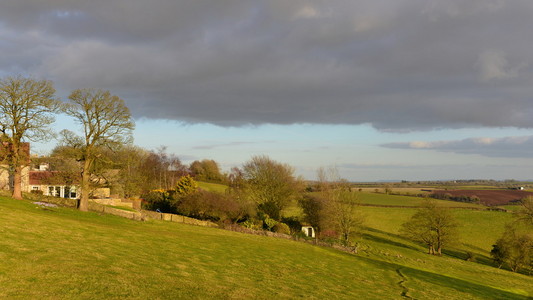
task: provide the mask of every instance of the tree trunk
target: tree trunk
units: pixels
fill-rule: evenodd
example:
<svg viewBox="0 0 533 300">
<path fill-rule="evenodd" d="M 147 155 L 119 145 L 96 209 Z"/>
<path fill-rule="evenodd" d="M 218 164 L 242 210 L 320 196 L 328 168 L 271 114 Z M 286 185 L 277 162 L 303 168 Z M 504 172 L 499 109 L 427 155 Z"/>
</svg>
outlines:
<svg viewBox="0 0 533 300">
<path fill-rule="evenodd" d="M 440 257 L 442 254 L 442 237 L 441 239 L 442 234 L 440 229 L 437 229 L 436 234 L 437 232 L 437 252 Z"/>
<path fill-rule="evenodd" d="M 13 190 L 12 197 L 15 199 L 21 200 L 22 198 L 22 192 L 21 188 L 22 180 L 22 166 L 19 165 L 14 167 L 13 180 L 14 185 L 13 186 Z"/>
<path fill-rule="evenodd" d="M 90 186 L 90 168 L 92 161 L 88 159 L 84 161 L 84 166 L 82 171 L 81 192 L 81 196 L 79 206 L 79 210 L 82 211 L 88 211 L 89 192 Z"/>
</svg>

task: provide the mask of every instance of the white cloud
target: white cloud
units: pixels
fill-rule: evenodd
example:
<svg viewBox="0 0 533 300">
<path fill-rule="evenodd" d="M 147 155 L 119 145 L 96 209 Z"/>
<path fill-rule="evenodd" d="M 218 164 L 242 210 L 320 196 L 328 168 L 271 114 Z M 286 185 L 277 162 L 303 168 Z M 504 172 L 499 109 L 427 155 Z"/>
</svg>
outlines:
<svg viewBox="0 0 533 300">
<path fill-rule="evenodd" d="M 484 137 L 486 138 L 476 138 L 472 139 L 473 142 L 477 144 L 486 145 L 490 145 L 498 141 L 497 140 L 497 139 L 492 138 L 488 138 Z"/>
<path fill-rule="evenodd" d="M 420 149 L 430 148 L 432 147 L 431 143 L 420 141 L 412 141 L 414 142 L 410 142 L 409 145 L 411 148 Z"/>
</svg>

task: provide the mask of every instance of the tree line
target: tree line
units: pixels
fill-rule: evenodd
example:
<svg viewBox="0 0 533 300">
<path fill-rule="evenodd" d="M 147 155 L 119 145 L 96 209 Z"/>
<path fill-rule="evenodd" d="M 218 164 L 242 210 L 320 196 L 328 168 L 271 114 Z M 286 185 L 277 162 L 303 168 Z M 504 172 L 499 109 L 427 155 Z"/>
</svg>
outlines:
<svg viewBox="0 0 533 300">
<path fill-rule="evenodd" d="M 266 155 L 252 157 L 240 167 L 234 167 L 229 174 L 221 174 L 228 187 L 225 192 L 210 192 L 199 188 L 196 180 L 198 175 L 193 172 L 194 167 L 202 162 L 191 163 L 191 173 L 180 178 L 173 189 L 152 190 L 143 196 L 144 207 L 148 209 L 177 214 L 229 224 L 235 224 L 257 230 L 268 230 L 288 234 L 303 235 L 301 228 L 306 224 L 313 227 L 317 237 L 336 240 L 346 246 L 355 246 L 355 240 L 362 228 L 364 218 L 361 212 L 358 193 L 351 188 L 349 182 L 341 178 L 335 169 L 328 170 L 320 169 L 321 179 L 318 185 L 311 188 L 305 180 L 294 175 L 294 167 L 273 160 Z M 287 209 L 301 209 L 304 214 L 301 218 L 287 213 Z"/>
</svg>

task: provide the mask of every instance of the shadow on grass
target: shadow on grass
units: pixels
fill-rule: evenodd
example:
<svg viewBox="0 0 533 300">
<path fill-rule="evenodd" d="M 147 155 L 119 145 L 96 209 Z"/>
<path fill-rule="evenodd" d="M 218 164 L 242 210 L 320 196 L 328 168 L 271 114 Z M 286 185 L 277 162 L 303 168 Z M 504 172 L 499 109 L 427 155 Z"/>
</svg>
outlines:
<svg viewBox="0 0 533 300">
<path fill-rule="evenodd" d="M 466 251 L 454 249 L 455 250 L 447 249 L 443 249 L 443 254 L 448 256 L 462 260 L 466 260 L 469 256 Z M 474 255 L 474 259 L 473 263 L 476 263 L 492 267 L 496 267 L 492 259 L 489 257 L 476 252 L 477 253 L 473 253 Z"/>
<path fill-rule="evenodd" d="M 394 270 L 398 273 L 399 269 L 407 281 L 402 283 L 404 284 L 411 279 L 414 279 L 445 287 L 469 294 L 473 296 L 485 299 L 531 299 L 530 297 L 502 290 L 488 286 L 482 285 L 464 280 L 413 268 L 397 264 L 360 256 L 357 256 L 357 258 L 375 266 L 381 269 L 389 269 Z M 408 287 L 407 291 L 403 290 L 408 296 L 410 292 Z"/>
<path fill-rule="evenodd" d="M 416 247 L 408 244 L 378 236 L 370 233 L 368 232 L 372 232 L 377 233 L 397 239 L 405 239 L 405 238 L 399 235 L 394 234 L 386 232 L 371 228 L 365 228 L 366 233 L 362 234 L 364 239 L 376 242 L 395 246 L 413 250 L 418 250 L 420 249 Z"/>
<path fill-rule="evenodd" d="M 400 247 L 417 251 L 421 251 L 422 248 L 411 245 L 406 244 L 399 241 L 395 241 L 390 239 L 369 233 L 370 232 L 384 235 L 392 238 L 399 239 L 406 239 L 400 235 L 382 231 L 377 229 L 365 227 L 366 233 L 363 234 L 363 238 L 367 240 L 379 243 Z M 478 253 L 481 252 L 485 252 L 486 250 L 469 244 L 465 244 L 465 246 L 478 251 L 474 253 L 474 260 L 470 263 L 476 263 L 481 265 L 485 265 L 491 267 L 497 268 L 497 267 L 492 258 L 488 256 Z M 469 256 L 465 250 L 451 249 L 443 249 L 443 254 L 450 257 L 462 260 L 466 260 Z M 526 275 L 531 275 L 531 273 L 523 267 L 518 273 Z M 511 272 L 510 267 L 504 266 L 500 269 L 506 270 Z"/>
<path fill-rule="evenodd" d="M 400 247 L 413 250 L 420 250 L 419 248 L 409 245 L 399 242 L 388 239 L 367 233 L 363 235 L 363 239 L 379 243 L 391 245 L 393 246 Z"/>
<path fill-rule="evenodd" d="M 471 262 L 491 267 L 498 268 L 498 267 L 492 258 L 488 256 L 477 253 L 474 253 L 474 261 Z M 467 260 L 468 256 L 467 252 L 465 251 L 445 249 L 442 254 L 452 257 L 463 260 Z M 523 268 L 516 273 L 518 273 L 530 276 L 532 274 L 525 268 Z M 512 272 L 512 271 L 507 265 L 503 265 L 500 269 Z M 474 246 L 467 245 L 472 248 L 481 249 Z"/>
</svg>

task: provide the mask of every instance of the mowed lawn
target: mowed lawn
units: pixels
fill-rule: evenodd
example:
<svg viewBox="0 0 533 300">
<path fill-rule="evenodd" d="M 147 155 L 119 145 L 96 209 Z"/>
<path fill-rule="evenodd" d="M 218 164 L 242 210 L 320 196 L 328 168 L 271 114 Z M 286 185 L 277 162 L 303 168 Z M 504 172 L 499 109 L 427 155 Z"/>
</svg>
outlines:
<svg viewBox="0 0 533 300">
<path fill-rule="evenodd" d="M 358 256 L 294 241 L 243 234 L 221 230 L 159 221 L 136 222 L 112 216 L 81 212 L 64 208 L 43 208 L 29 202 L 0 197 L 0 298 L 17 299 L 118 299 L 295 299 L 395 299 L 402 298 L 402 294 L 419 299 L 527 299 L 533 292 L 531 277 L 448 257 L 434 257 L 424 254 L 419 246 L 400 239 L 370 239 Z"/>
</svg>

